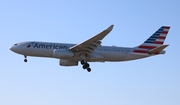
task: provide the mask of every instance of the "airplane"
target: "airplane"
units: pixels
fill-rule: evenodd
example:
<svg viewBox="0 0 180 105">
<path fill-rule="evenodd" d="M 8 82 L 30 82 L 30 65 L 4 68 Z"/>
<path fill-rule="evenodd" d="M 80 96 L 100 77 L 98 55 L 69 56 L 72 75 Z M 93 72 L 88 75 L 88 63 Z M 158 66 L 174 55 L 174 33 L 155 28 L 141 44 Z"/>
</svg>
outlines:
<svg viewBox="0 0 180 105">
<path fill-rule="evenodd" d="M 60 43 L 43 42 L 35 41 L 29 41 L 17 43 L 10 47 L 10 50 L 14 52 L 19 54 L 24 55 L 24 62 L 27 62 L 27 56 L 42 57 L 54 58 L 59 59 L 59 65 L 62 66 L 78 66 L 79 61 L 82 65 L 82 68 L 88 70 L 86 71 L 91 72 L 91 70 L 90 66 L 88 62 L 116 62 L 134 60 L 149 57 L 156 55 L 162 54 L 166 54 L 165 53 L 164 49 L 169 45 L 163 45 L 167 35 L 170 28 L 170 26 L 162 26 L 143 43 L 135 47 L 129 48 L 131 47 L 126 47 L 106 46 L 102 46 L 101 43 L 103 42 L 101 42 L 104 37 L 110 33 L 113 28 L 114 24 L 108 27 L 108 28 L 96 35 L 83 42 L 78 44 Z"/>
</svg>

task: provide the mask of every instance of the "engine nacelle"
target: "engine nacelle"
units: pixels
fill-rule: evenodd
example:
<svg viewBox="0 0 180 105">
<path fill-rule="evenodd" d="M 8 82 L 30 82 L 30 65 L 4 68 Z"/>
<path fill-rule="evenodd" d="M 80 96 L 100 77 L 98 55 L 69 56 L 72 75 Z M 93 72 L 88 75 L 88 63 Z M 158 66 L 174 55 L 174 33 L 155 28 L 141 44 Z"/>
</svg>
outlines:
<svg viewBox="0 0 180 105">
<path fill-rule="evenodd" d="M 71 51 L 67 50 L 63 50 L 55 49 L 53 52 L 53 57 L 57 58 L 61 58 L 59 59 L 64 58 L 70 58 L 74 56 L 74 53 Z"/>
<path fill-rule="evenodd" d="M 68 60 L 60 59 L 59 64 L 62 66 L 77 66 L 78 65 L 78 61 L 72 61 Z"/>
</svg>

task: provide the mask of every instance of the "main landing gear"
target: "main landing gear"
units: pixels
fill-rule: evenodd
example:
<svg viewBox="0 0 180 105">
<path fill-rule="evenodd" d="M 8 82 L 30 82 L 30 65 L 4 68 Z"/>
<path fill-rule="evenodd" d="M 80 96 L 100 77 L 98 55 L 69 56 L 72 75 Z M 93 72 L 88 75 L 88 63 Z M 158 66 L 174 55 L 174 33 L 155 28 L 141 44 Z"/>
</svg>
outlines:
<svg viewBox="0 0 180 105">
<path fill-rule="evenodd" d="M 83 66 L 82 65 L 83 69 L 87 69 L 88 72 L 91 72 L 91 68 L 88 66 L 90 66 L 89 63 L 88 63 L 84 60 L 82 60 L 81 63 Z"/>
<path fill-rule="evenodd" d="M 25 60 L 24 58 L 24 62 L 27 62 L 27 56 L 24 56 Z"/>
</svg>

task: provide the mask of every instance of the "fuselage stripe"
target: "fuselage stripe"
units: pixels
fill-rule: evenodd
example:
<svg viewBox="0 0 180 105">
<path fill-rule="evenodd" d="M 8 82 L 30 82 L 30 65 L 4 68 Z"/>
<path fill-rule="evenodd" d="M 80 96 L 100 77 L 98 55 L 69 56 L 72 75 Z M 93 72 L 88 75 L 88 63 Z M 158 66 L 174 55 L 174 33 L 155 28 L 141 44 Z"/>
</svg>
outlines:
<svg viewBox="0 0 180 105">
<path fill-rule="evenodd" d="M 156 48 L 156 46 L 144 46 L 142 45 L 137 48 L 151 49 Z"/>
</svg>

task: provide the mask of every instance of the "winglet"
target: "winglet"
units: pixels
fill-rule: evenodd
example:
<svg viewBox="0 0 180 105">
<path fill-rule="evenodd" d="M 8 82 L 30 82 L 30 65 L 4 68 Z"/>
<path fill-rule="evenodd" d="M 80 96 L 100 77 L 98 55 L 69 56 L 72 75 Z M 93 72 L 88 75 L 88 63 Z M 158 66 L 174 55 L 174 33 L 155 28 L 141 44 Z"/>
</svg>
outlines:
<svg viewBox="0 0 180 105">
<path fill-rule="evenodd" d="M 112 25 L 110 26 L 105 30 L 111 31 L 113 29 L 114 25 Z"/>
<path fill-rule="evenodd" d="M 99 39 L 100 40 L 102 40 L 107 34 L 111 32 L 114 26 L 115 25 L 112 25 L 110 26 L 106 29 L 97 35 L 93 37 L 95 38 L 95 37 Z"/>
</svg>

